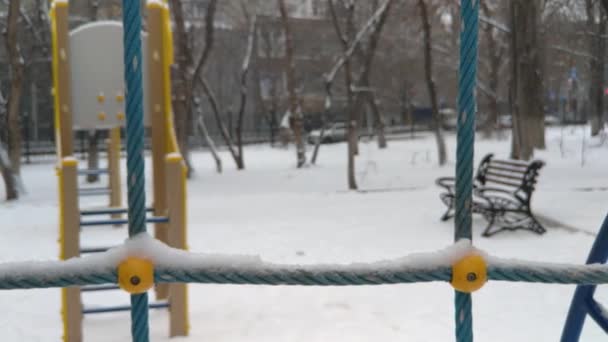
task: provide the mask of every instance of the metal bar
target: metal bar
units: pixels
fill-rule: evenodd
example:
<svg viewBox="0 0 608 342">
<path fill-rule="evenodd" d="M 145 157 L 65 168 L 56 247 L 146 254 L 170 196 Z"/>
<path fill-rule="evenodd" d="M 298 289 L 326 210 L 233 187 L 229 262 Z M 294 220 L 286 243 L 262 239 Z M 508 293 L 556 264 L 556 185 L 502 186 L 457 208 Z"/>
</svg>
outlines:
<svg viewBox="0 0 608 342">
<path fill-rule="evenodd" d="M 91 191 L 79 192 L 79 196 L 87 197 L 88 196 L 99 196 L 106 195 L 110 193 L 110 190 L 107 190 L 103 191 Z"/>
<path fill-rule="evenodd" d="M 96 175 L 107 174 L 109 173 L 108 169 L 80 169 L 82 170 L 78 170 L 78 175 Z"/>
<path fill-rule="evenodd" d="M 102 291 L 119 290 L 120 288 L 119 286 L 115 285 L 96 285 L 94 286 L 89 286 L 81 287 L 80 290 L 82 292 L 91 292 Z"/>
<path fill-rule="evenodd" d="M 123 306 L 93 308 L 83 309 L 83 314 L 95 314 L 115 312 L 130 311 L 132 306 L 128 305 L 125 305 Z M 157 309 L 168 308 L 169 304 L 166 302 L 159 303 L 152 303 L 148 305 L 148 309 Z"/>
<path fill-rule="evenodd" d="M 597 286 L 586 286 L 578 285 L 575 291 L 564 327 L 562 333 L 561 342 L 572 342 L 579 341 L 582 330 L 588 311 L 587 301 L 593 297 Z M 606 262 L 608 258 L 608 214 L 604 220 L 599 233 L 592 247 L 586 263 L 589 264 L 601 264 Z"/>
<path fill-rule="evenodd" d="M 109 188 L 107 187 L 83 187 L 85 188 L 80 188 L 77 190 L 82 191 L 89 191 L 93 192 L 100 191 L 108 190 L 109 192 Z"/>
<path fill-rule="evenodd" d="M 104 252 L 110 249 L 112 247 L 92 247 L 90 248 L 81 248 L 80 251 L 81 254 L 85 254 L 100 253 Z"/>
<path fill-rule="evenodd" d="M 83 221 L 79 222 L 81 227 L 88 226 L 92 226 L 115 225 L 121 225 L 128 224 L 128 219 L 109 219 L 107 220 L 101 220 Z M 145 219 L 147 223 L 168 223 L 170 218 L 166 217 L 149 217 Z"/>
<path fill-rule="evenodd" d="M 589 315 L 604 331 L 604 332 L 608 333 L 608 316 L 607 318 L 608 313 L 604 307 L 593 298 L 589 298 L 587 302 L 587 311 Z"/>
<path fill-rule="evenodd" d="M 93 209 L 83 210 L 80 212 L 81 216 L 107 215 L 119 214 L 123 214 L 128 212 L 128 208 L 106 208 L 102 209 Z M 146 208 L 146 212 L 154 212 L 154 208 Z"/>
</svg>

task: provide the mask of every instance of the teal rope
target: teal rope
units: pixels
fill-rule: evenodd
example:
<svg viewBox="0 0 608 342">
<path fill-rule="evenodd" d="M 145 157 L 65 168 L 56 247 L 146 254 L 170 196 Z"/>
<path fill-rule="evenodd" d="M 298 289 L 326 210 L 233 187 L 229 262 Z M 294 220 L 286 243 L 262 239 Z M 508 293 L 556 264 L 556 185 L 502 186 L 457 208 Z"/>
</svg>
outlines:
<svg viewBox="0 0 608 342">
<path fill-rule="evenodd" d="M 303 268 L 297 269 L 263 269 L 259 270 L 234 267 L 222 268 L 165 268 L 159 267 L 156 271 L 155 278 L 156 282 L 181 282 L 211 284 L 242 284 L 265 285 L 293 285 L 316 286 L 340 286 L 400 284 L 439 281 L 451 281 L 451 267 L 442 266 L 428 269 L 387 270 L 377 271 L 364 270 L 358 271 L 342 271 L 328 270 L 320 271 Z"/>
<path fill-rule="evenodd" d="M 50 288 L 60 288 L 74 286 L 113 284 L 117 283 L 117 275 L 115 270 L 112 270 L 105 273 L 99 274 L 85 272 L 77 274 L 49 276 L 41 277 L 43 276 L 33 274 L 29 275 L 23 275 L 8 274 L 0 277 L 0 290 L 23 289 Z"/>
<path fill-rule="evenodd" d="M 432 268 L 417 268 L 413 267 L 379 270 L 339 271 L 330 269 L 319 271 L 311 267 L 287 268 L 276 267 L 257 269 L 249 269 L 245 267 L 168 267 L 158 266 L 155 271 L 155 283 L 190 283 L 213 284 L 327 286 L 388 285 L 440 281 L 449 282 L 451 278 L 451 266 L 439 266 Z M 547 265 L 528 265 L 506 266 L 489 264 L 488 269 L 488 280 L 500 281 L 574 285 L 595 285 L 608 284 L 608 265 L 589 265 L 566 267 Z M 50 288 L 91 285 L 114 284 L 118 281 L 115 269 L 97 274 L 91 271 L 61 274 L 48 274 L 42 275 L 38 272 L 22 275 L 12 272 L 0 275 L 0 290 Z"/>
<path fill-rule="evenodd" d="M 126 89 L 126 122 L 128 205 L 129 237 L 146 232 L 145 218 L 146 214 L 145 197 L 144 148 L 143 101 L 142 72 L 143 62 L 141 48 L 141 14 L 140 1 L 130 0 L 123 0 L 123 27 L 124 33 L 123 40 Z M 131 295 L 131 330 L 133 341 L 138 342 L 149 342 L 148 311 L 148 300 L 147 293 Z"/>
<path fill-rule="evenodd" d="M 476 85 L 478 34 L 479 0 L 461 0 L 461 27 L 459 76 L 458 121 L 456 173 L 455 226 L 455 241 L 462 239 L 472 239 L 472 219 L 471 215 L 474 143 L 475 132 L 476 98 L 475 89 Z M 472 302 L 471 295 L 456 291 L 455 296 L 456 338 L 458 342 L 473 342 Z"/>
<path fill-rule="evenodd" d="M 455 304 L 456 340 L 459 341 L 473 341 L 472 320 L 472 297 L 470 294 L 457 291 L 455 291 Z"/>
<path fill-rule="evenodd" d="M 312 265 L 295 268 L 287 266 L 252 269 L 245 267 L 214 267 L 210 266 L 198 267 L 157 267 L 154 274 L 155 283 L 189 283 L 212 284 L 332 286 L 375 285 L 404 284 L 437 281 L 449 282 L 452 277 L 451 266 L 440 266 L 429 268 L 413 267 L 378 270 L 365 269 L 344 271 L 327 269 L 319 271 Z M 551 265 L 488 265 L 488 280 L 551 284 L 588 285 L 597 285 L 608 284 L 608 265 L 586 265 L 566 267 Z M 116 269 L 99 271 L 69 272 L 62 274 L 44 274 L 34 271 L 28 274 L 16 274 L 12 272 L 0 273 L 0 290 L 30 289 L 109 284 L 117 284 Z"/>
</svg>

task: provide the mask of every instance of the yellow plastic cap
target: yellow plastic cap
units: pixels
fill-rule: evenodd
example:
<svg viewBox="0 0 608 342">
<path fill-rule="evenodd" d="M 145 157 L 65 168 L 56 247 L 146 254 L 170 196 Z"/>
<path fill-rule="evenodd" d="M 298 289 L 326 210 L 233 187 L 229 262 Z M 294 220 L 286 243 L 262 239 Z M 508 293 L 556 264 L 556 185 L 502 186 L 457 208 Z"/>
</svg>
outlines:
<svg viewBox="0 0 608 342">
<path fill-rule="evenodd" d="M 476 254 L 472 254 L 461 259 L 452 266 L 452 278 L 451 283 L 454 288 L 455 289 L 461 292 L 470 293 L 477 291 L 487 282 L 487 265 L 482 256 Z"/>
<path fill-rule="evenodd" d="M 105 100 L 105 94 L 104 96 L 103 92 L 100 92 L 97 97 L 97 101 L 100 103 L 103 103 Z"/>
<path fill-rule="evenodd" d="M 118 282 L 121 289 L 131 294 L 136 294 L 145 293 L 154 286 L 154 267 L 152 262 L 148 260 L 134 257 L 130 257 L 120 263 L 118 267 Z"/>
<path fill-rule="evenodd" d="M 121 112 L 117 113 L 117 119 L 121 121 L 123 121 L 125 118 L 125 114 Z"/>
<path fill-rule="evenodd" d="M 99 112 L 97 116 L 99 117 L 97 118 L 101 121 L 104 121 L 106 119 L 106 115 L 105 112 Z"/>
</svg>

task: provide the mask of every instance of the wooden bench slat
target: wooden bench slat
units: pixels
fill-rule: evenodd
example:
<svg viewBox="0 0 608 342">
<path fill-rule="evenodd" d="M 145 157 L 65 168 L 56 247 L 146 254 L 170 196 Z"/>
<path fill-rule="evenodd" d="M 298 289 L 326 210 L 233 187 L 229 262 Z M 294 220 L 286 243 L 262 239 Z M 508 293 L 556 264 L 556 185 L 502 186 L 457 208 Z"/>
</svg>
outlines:
<svg viewBox="0 0 608 342">
<path fill-rule="evenodd" d="M 492 163 L 490 163 L 488 167 L 488 169 L 497 170 L 495 171 L 509 172 L 518 174 L 522 175 L 526 173 L 526 169 L 509 168 L 507 167 L 496 165 L 492 165 Z"/>
<path fill-rule="evenodd" d="M 513 167 L 522 168 L 526 169 L 527 168 L 528 168 L 529 163 L 513 160 L 506 160 L 492 159 L 490 163 L 493 163 L 505 165 Z"/>
<path fill-rule="evenodd" d="M 486 177 L 486 182 L 490 182 L 498 184 L 515 188 L 519 188 L 521 187 L 521 183 L 515 183 L 506 181 L 492 177 Z"/>
<path fill-rule="evenodd" d="M 496 172 L 489 171 L 485 173 L 487 174 L 485 175 L 490 176 L 493 178 L 501 178 L 518 181 L 521 182 L 523 178 L 522 176 L 513 175 Z M 518 186 L 521 186 L 521 183 L 518 183 Z"/>
</svg>

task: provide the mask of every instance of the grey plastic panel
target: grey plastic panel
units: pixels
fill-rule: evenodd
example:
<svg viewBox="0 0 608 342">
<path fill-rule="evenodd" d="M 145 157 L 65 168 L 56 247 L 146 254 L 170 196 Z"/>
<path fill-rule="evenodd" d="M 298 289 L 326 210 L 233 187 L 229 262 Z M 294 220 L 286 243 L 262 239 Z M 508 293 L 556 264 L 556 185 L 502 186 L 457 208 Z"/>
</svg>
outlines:
<svg viewBox="0 0 608 342">
<path fill-rule="evenodd" d="M 124 118 L 126 102 L 124 77 L 123 52 L 123 32 L 122 23 L 115 21 L 98 21 L 81 26 L 70 32 L 70 58 L 72 89 L 73 125 L 75 130 L 109 129 L 115 127 L 125 125 L 126 118 L 120 119 L 120 112 Z M 149 126 L 146 101 L 147 97 L 146 82 L 146 37 L 142 34 L 143 82 L 144 104 L 144 123 Z M 123 96 L 122 102 L 118 97 Z"/>
</svg>

